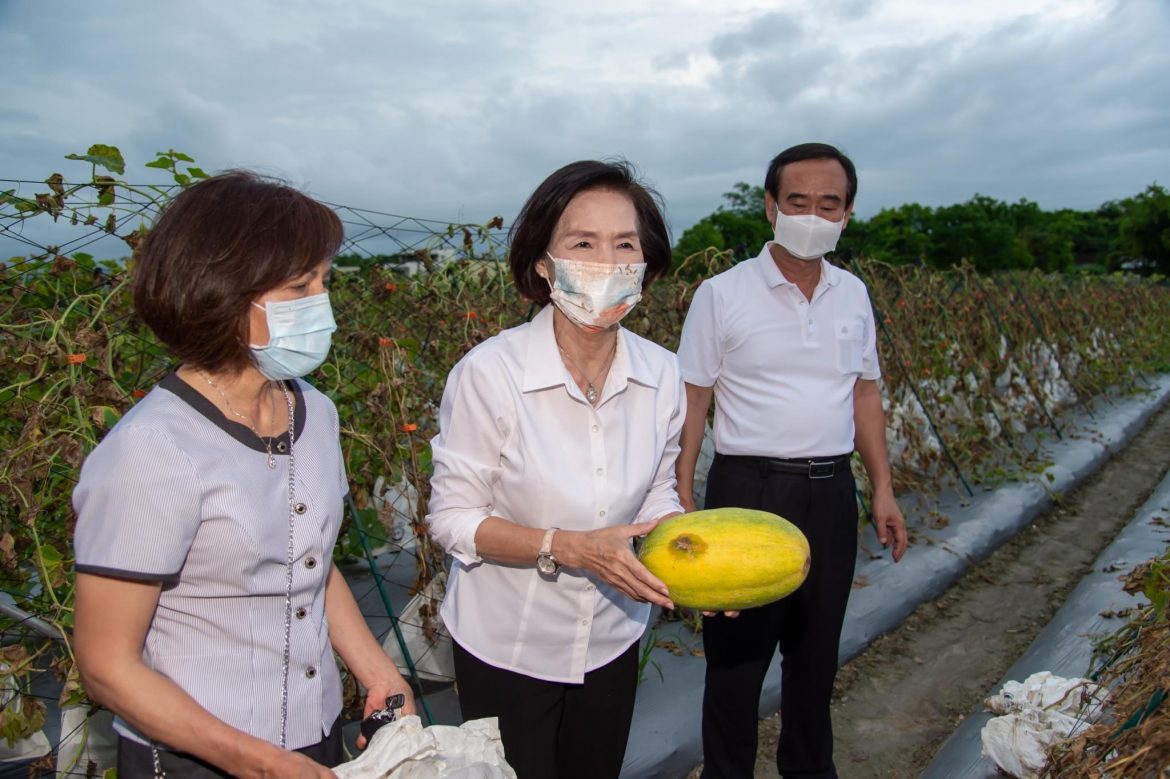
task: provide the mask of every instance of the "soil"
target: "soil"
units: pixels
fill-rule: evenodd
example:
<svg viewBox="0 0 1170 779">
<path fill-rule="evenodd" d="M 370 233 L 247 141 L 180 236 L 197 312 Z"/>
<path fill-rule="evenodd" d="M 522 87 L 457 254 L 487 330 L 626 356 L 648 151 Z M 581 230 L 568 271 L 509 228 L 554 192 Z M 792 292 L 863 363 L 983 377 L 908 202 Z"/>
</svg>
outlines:
<svg viewBox="0 0 1170 779">
<path fill-rule="evenodd" d="M 839 671 L 834 697 L 835 762 L 841 779 L 903 778 L 918 777 L 956 726 L 977 707 L 1055 614 L 1073 588 L 1090 570 L 1095 560 L 1158 485 L 1170 465 L 1170 410 L 1169 406 L 1153 417 L 1127 447 L 1032 525 L 970 570 L 938 599 L 920 606 L 898 629 L 882 637 Z M 780 716 L 761 719 L 755 778 L 778 778 L 774 762 Z"/>
</svg>

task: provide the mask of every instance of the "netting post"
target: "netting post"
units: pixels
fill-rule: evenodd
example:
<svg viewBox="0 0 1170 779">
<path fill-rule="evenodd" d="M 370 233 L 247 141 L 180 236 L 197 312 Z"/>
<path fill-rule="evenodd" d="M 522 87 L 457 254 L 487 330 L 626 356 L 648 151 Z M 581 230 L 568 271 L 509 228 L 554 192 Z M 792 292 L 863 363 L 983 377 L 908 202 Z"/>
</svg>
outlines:
<svg viewBox="0 0 1170 779">
<path fill-rule="evenodd" d="M 372 555 L 365 532 L 360 521 L 357 508 L 351 492 L 346 495 L 347 506 L 356 529 L 372 576 L 387 614 L 400 649 L 407 664 L 411 680 L 418 692 L 417 703 L 424 714 L 428 725 L 435 724 L 423 694 L 421 681 L 399 626 L 399 622 L 383 586 L 381 576 L 378 572 Z"/>
</svg>

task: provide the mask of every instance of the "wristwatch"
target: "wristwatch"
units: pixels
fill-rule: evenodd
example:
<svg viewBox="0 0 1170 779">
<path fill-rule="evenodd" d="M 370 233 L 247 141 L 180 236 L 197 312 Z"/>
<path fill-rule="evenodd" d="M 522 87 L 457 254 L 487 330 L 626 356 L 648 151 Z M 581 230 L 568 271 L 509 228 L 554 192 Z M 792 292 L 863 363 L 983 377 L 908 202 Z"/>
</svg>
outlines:
<svg viewBox="0 0 1170 779">
<path fill-rule="evenodd" d="M 556 573 L 560 566 L 558 562 L 553 555 L 551 550 L 552 538 L 558 528 L 553 527 L 547 530 L 544 535 L 538 555 L 537 562 L 537 567 L 540 572 L 547 575 L 552 575 Z"/>
</svg>

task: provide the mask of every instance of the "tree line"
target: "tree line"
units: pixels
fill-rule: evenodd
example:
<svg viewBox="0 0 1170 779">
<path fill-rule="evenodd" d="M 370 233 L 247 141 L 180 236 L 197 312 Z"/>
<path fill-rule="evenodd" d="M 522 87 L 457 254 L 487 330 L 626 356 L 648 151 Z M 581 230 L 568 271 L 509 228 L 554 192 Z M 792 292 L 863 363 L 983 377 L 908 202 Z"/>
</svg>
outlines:
<svg viewBox="0 0 1170 779">
<path fill-rule="evenodd" d="M 1144 274 L 1170 275 L 1170 192 L 1155 182 L 1135 196 L 1107 202 L 1091 212 L 1068 209 L 1047 211 L 1025 198 L 1013 203 L 978 194 L 965 203 L 935 207 L 912 203 L 884 209 L 869 219 L 852 218 L 841 238 L 836 253 L 868 257 L 892 264 L 917 264 L 938 268 L 952 267 L 966 261 L 981 271 L 1036 269 L 1044 271 L 1101 273 L 1124 269 Z M 675 263 L 709 247 L 732 251 L 738 260 L 755 255 L 773 233 L 764 215 L 764 188 L 741 182 L 723 196 L 724 204 L 682 233 L 674 249 Z"/>
</svg>

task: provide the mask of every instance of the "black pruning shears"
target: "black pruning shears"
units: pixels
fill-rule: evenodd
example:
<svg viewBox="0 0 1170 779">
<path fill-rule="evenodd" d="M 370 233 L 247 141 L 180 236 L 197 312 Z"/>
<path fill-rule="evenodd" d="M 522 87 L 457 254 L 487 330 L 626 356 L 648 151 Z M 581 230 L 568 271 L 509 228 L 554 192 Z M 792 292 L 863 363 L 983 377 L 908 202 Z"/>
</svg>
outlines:
<svg viewBox="0 0 1170 779">
<path fill-rule="evenodd" d="M 405 697 L 403 693 L 399 693 L 386 698 L 386 706 L 372 713 L 361 722 L 360 729 L 361 734 L 367 739 L 367 744 L 377 730 L 387 724 L 396 721 L 399 709 L 403 708 L 405 704 Z"/>
</svg>

